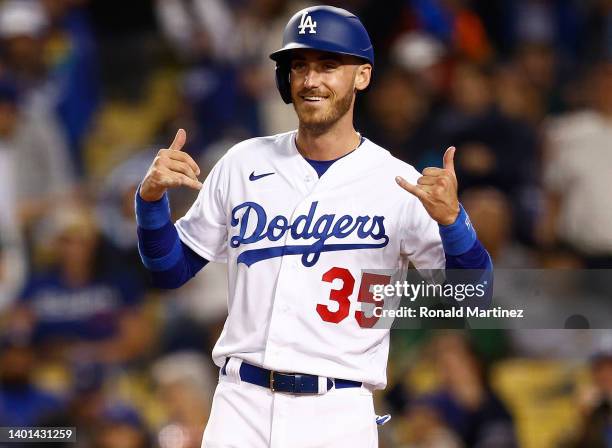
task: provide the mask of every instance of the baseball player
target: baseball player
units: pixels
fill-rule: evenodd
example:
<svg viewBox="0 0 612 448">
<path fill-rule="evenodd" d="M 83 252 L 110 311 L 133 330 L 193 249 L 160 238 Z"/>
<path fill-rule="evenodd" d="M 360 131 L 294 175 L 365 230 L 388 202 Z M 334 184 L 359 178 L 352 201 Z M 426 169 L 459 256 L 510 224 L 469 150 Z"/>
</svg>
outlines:
<svg viewBox="0 0 612 448">
<path fill-rule="evenodd" d="M 353 125 L 354 97 L 369 86 L 374 64 L 373 48 L 365 28 L 356 16 L 342 9 L 320 5 L 299 11 L 290 19 L 283 34 L 283 47 L 269 56 L 276 62 L 277 85 L 284 102 L 292 103 L 299 120 L 298 130 L 244 141 L 229 149 L 201 184 L 198 165 L 182 150 L 187 134 L 180 129 L 169 148 L 160 150 L 135 195 L 141 257 L 159 287 L 180 287 L 209 261 L 228 263 L 228 318 L 212 355 L 221 372 L 202 447 L 376 447 L 378 442 L 372 390 L 385 388 L 389 330 L 362 328 L 371 326 L 360 305 L 369 301 L 369 287 L 382 279 L 361 273 L 365 269 L 395 269 L 412 263 L 419 269 L 454 267 L 490 269 L 492 265 L 457 198 L 457 181 L 453 168 L 454 147 L 444 153 L 444 168 L 427 168 L 421 174 L 357 132 Z M 196 201 L 186 215 L 172 225 L 166 189 L 185 186 L 200 190 Z"/>
</svg>

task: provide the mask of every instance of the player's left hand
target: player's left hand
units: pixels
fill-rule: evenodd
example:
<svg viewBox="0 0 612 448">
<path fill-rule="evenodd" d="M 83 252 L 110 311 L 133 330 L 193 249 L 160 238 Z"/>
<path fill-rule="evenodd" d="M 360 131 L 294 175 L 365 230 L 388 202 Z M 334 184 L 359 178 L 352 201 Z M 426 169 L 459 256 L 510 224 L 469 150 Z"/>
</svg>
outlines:
<svg viewBox="0 0 612 448">
<path fill-rule="evenodd" d="M 404 189 L 418 198 L 421 202 L 430 216 L 441 225 L 449 225 L 454 223 L 460 211 L 457 192 L 458 185 L 454 167 L 454 156 L 456 149 L 455 147 L 449 147 L 444 154 L 443 163 L 443 168 L 429 167 L 424 169 L 421 177 L 417 181 L 417 185 L 413 185 L 400 176 L 396 176 L 396 182 Z"/>
</svg>

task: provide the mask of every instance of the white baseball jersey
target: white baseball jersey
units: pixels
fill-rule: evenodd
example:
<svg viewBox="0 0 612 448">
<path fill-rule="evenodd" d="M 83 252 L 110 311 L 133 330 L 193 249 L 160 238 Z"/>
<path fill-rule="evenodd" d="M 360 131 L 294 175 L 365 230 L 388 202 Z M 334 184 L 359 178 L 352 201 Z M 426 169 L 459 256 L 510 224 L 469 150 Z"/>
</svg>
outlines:
<svg viewBox="0 0 612 448">
<path fill-rule="evenodd" d="M 418 269 L 443 269 L 446 263 L 437 224 L 427 213 L 419 200 L 398 186 L 394 179 L 398 174 L 414 184 L 420 175 L 413 167 L 391 156 L 389 152 L 366 139 L 356 150 L 332 164 L 321 178 L 297 150 L 294 132 L 244 141 L 231 148 L 209 174 L 197 199 L 187 214 L 175 223 L 181 240 L 198 254 L 208 260 L 228 263 L 228 316 L 222 333 L 213 351 L 214 362 L 221 367 L 229 355 L 272 370 L 304 373 L 360 381 L 384 389 L 390 330 L 361 328 L 369 325 L 360 310 L 373 279 L 362 275 L 362 270 L 403 268 L 411 261 Z"/>
</svg>

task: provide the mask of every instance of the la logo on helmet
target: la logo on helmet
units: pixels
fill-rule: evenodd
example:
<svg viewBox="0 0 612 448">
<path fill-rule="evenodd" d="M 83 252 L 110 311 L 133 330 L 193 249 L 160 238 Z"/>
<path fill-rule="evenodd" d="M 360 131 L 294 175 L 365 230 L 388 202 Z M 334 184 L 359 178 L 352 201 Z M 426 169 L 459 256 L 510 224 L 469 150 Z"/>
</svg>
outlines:
<svg viewBox="0 0 612 448">
<path fill-rule="evenodd" d="M 312 34 L 316 34 L 316 32 L 317 22 L 314 22 L 311 17 L 308 13 L 304 13 L 301 18 L 301 21 L 299 26 L 297 27 L 300 29 L 299 34 L 306 34 L 305 31 L 306 28 L 309 28 L 309 33 Z"/>
</svg>

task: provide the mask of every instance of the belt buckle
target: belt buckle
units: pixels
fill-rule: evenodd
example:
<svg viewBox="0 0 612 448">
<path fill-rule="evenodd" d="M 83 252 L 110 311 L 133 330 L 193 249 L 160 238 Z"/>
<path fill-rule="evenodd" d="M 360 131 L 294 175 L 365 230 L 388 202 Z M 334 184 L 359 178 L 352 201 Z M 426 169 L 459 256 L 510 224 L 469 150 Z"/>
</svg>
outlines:
<svg viewBox="0 0 612 448">
<path fill-rule="evenodd" d="M 270 370 L 269 381 L 269 386 L 271 391 L 274 392 L 275 392 L 274 385 L 274 371 L 272 370 Z"/>
</svg>

